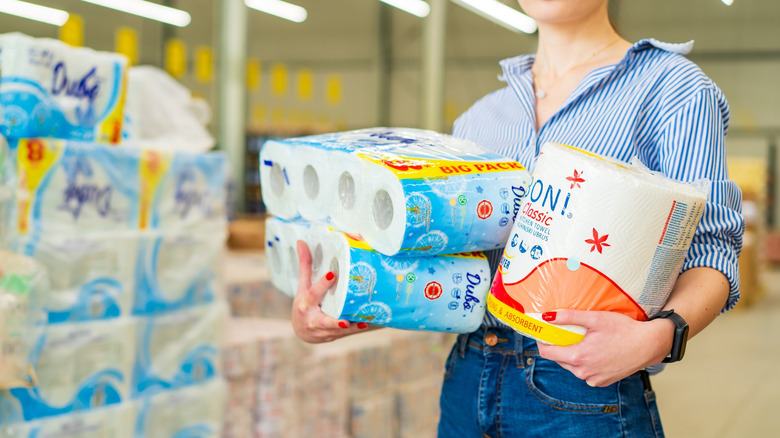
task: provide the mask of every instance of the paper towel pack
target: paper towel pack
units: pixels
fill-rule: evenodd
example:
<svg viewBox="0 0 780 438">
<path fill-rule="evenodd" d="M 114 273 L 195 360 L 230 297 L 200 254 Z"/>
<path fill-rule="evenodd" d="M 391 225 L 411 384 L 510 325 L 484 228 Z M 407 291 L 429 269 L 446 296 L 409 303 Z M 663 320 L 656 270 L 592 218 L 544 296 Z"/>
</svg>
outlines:
<svg viewBox="0 0 780 438">
<path fill-rule="evenodd" d="M 116 231 L 139 228 L 139 168 L 140 152 L 132 149 L 106 147 L 84 142 L 37 138 L 20 140 L 17 154 L 18 194 L 19 207 L 17 227 L 20 234 L 40 232 L 69 234 L 102 231 Z"/>
<path fill-rule="evenodd" d="M 136 397 L 162 390 L 175 389 L 212 379 L 221 374 L 221 362 L 220 358 L 224 327 L 228 311 L 227 307 L 222 301 L 211 304 L 153 317 L 139 317 L 136 355 L 133 371 L 132 394 Z"/>
<path fill-rule="evenodd" d="M 128 402 L 76 413 L 67 414 L 29 422 L 0 427 L 0 438 L 94 438 L 98 437 L 115 438 L 134 438 L 133 429 L 136 422 L 136 408 L 135 403 Z"/>
<path fill-rule="evenodd" d="M 520 332 L 539 340 L 560 345 L 567 345 L 581 341 L 585 329 L 577 326 L 556 326 L 542 321 L 541 313 L 561 309 L 595 310 L 620 312 L 637 320 L 645 320 L 663 307 L 676 280 L 707 200 L 706 184 L 686 184 L 649 171 L 642 165 L 616 162 L 576 148 L 549 143 L 543 146 L 534 171 L 534 179 L 514 226 L 492 287 L 488 305 L 489 311 Z"/>
<path fill-rule="evenodd" d="M 224 250 L 227 229 L 207 227 L 182 231 L 150 231 L 142 233 L 137 240 L 137 250 L 135 264 L 135 290 L 133 312 L 137 315 L 149 315 L 160 314 L 212 302 L 218 297 L 218 280 L 215 268 Z"/>
<path fill-rule="evenodd" d="M 480 252 L 410 258 L 385 256 L 375 251 L 363 241 L 351 236 L 322 227 L 312 227 L 309 234 L 324 241 L 322 271 L 333 271 L 336 275 L 336 282 L 323 298 L 321 305 L 322 311 L 331 317 L 382 326 L 413 330 L 428 330 L 457 333 L 468 333 L 474 330 L 481 324 L 485 310 L 485 299 L 490 286 L 490 273 L 486 257 Z"/>
<path fill-rule="evenodd" d="M 431 255 L 499 248 L 505 241 L 521 200 L 530 182 L 530 175 L 519 163 L 488 152 L 468 141 L 429 131 L 398 128 L 374 128 L 363 130 L 279 140 L 268 140 L 261 151 L 261 183 L 264 201 L 270 213 L 290 220 L 300 215 L 309 220 L 330 220 L 339 230 L 362 235 L 371 246 L 383 254 Z"/>
<path fill-rule="evenodd" d="M 51 286 L 45 297 L 44 309 L 49 323 L 55 323 L 113 318 L 131 315 L 135 286 L 135 255 L 140 234 L 131 232 L 119 232 L 117 233 L 97 233 L 86 235 L 70 235 L 43 234 L 24 237 L 16 240 L 13 246 L 16 251 L 34 258 L 47 270 Z"/>
<path fill-rule="evenodd" d="M 95 51 L 87 48 L 73 47 L 55 39 L 33 38 L 20 33 L 0 34 L 0 63 L 2 70 L 0 81 L 0 108 L 2 112 L 0 119 L 0 134 L 14 138 L 47 136 L 113 143 L 119 142 L 121 138 L 125 94 L 127 58 L 119 54 Z"/>
<path fill-rule="evenodd" d="M 38 384 L 31 388 L 18 387 L 0 391 L 0 409 L 4 414 L 5 423 L 10 423 L 60 415 L 120 403 L 128 399 L 130 378 L 135 350 L 135 321 L 129 317 L 103 321 L 48 325 L 30 353 L 30 362 L 34 365 Z"/>
<path fill-rule="evenodd" d="M 273 285 L 289 297 L 294 297 L 297 291 L 299 272 L 299 267 L 297 249 L 297 240 L 307 240 L 309 224 L 303 221 L 286 221 L 273 216 L 267 216 L 265 223 L 266 252 L 269 270 Z M 313 260 L 312 270 L 316 272 L 322 259 L 322 254 L 315 252 L 314 246 L 311 251 Z"/>
<path fill-rule="evenodd" d="M 168 438 L 175 437 L 220 438 L 223 426 L 226 395 L 226 382 L 221 379 L 215 379 L 209 382 L 169 391 L 161 391 L 139 400 L 138 414 L 135 429 L 135 438 Z"/>
<path fill-rule="evenodd" d="M 0 353 L 0 389 L 27 385 L 31 383 L 29 379 L 29 354 L 38 331 L 46 319 L 42 309 L 43 299 L 47 292 L 49 285 L 45 269 L 33 259 L 11 252 L 0 250 Z M 2 412 L 2 400 L 0 400 L 0 412 Z"/>
</svg>

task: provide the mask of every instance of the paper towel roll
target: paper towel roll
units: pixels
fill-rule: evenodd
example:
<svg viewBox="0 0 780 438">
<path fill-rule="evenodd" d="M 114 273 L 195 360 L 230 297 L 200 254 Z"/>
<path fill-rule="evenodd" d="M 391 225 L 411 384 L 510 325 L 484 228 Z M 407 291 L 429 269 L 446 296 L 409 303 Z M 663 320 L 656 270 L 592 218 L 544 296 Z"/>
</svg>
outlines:
<svg viewBox="0 0 780 438">
<path fill-rule="evenodd" d="M 295 200 L 300 200 L 297 204 L 300 215 L 306 220 L 322 222 L 329 222 L 328 214 L 333 197 L 336 181 L 335 174 L 331 169 L 331 161 L 332 155 L 323 149 L 304 145 L 294 148 L 293 173 L 293 178 L 301 183 L 293 187 L 298 192 L 293 195 Z"/>
<path fill-rule="evenodd" d="M 128 399 L 128 390 L 135 348 L 135 320 L 128 318 L 122 318 L 114 320 L 49 325 L 37 340 L 30 356 L 36 372 L 38 385 L 31 388 L 13 388 L 7 391 L 0 391 L 0 403 L 11 422 L 22 420 L 26 421 L 84 410 L 100 406 L 118 404 Z"/>
<path fill-rule="evenodd" d="M 109 437 L 114 438 L 133 438 L 136 415 L 136 404 L 132 402 L 121 403 L 121 404 L 98 408 L 91 410 L 22 423 L 7 425 L 0 427 L 0 438 L 52 438 L 56 437 L 81 438 Z"/>
<path fill-rule="evenodd" d="M 309 224 L 302 221 L 287 221 L 281 228 L 282 235 L 280 253 L 281 257 L 285 258 L 285 264 L 287 268 L 285 274 L 287 281 L 286 288 L 282 291 L 290 297 L 294 297 L 298 288 L 300 269 L 297 251 L 297 240 L 305 240 L 308 234 Z"/>
<path fill-rule="evenodd" d="M 221 379 L 216 379 L 209 382 L 185 388 L 169 391 L 163 391 L 139 400 L 138 414 L 135 433 L 135 438 L 161 438 L 180 437 L 221 438 L 227 388 L 226 383 Z"/>
<path fill-rule="evenodd" d="M 18 220 L 18 231 L 23 234 L 31 232 L 47 232 L 65 234 L 82 234 L 87 232 L 137 229 L 139 221 L 139 155 L 138 150 L 106 147 L 90 143 L 50 139 L 24 139 L 19 141 L 17 160 L 19 188 L 17 195 L 19 203 Z"/>
<path fill-rule="evenodd" d="M 487 260 L 482 253 L 477 253 L 411 258 L 385 256 L 371 249 L 366 243 L 339 232 L 323 229 L 311 232 L 327 234 L 328 243 L 323 264 L 337 275 L 337 280 L 325 296 L 321 304 L 322 311 L 332 317 L 403 329 L 466 333 L 473 331 L 480 325 L 485 311 L 484 305 L 489 285 L 489 269 Z"/>
<path fill-rule="evenodd" d="M 293 219 L 299 216 L 297 203 L 294 197 L 297 192 L 296 187 L 300 182 L 293 177 L 293 160 L 292 149 L 285 144 L 274 140 L 267 140 L 263 146 L 260 153 L 261 183 L 262 197 L 269 213 L 285 219 Z"/>
<path fill-rule="evenodd" d="M 137 233 L 125 232 L 108 234 L 101 233 L 79 236 L 44 234 L 17 239 L 14 243 L 15 250 L 34 258 L 47 270 L 51 287 L 45 295 L 44 306 L 49 323 L 54 323 L 112 318 L 130 315 L 136 282 L 134 276 Z"/>
<path fill-rule="evenodd" d="M 153 317 L 139 317 L 137 341 L 137 352 L 133 369 L 132 393 L 134 397 L 159 391 L 187 386 L 210 380 L 221 374 L 221 349 L 225 321 L 228 316 L 228 308 L 224 302 L 219 301 L 215 303 Z"/>
<path fill-rule="evenodd" d="M 138 248 L 135 265 L 136 290 L 134 298 L 133 311 L 135 315 L 153 315 L 213 302 L 217 297 L 217 274 L 214 269 L 223 252 L 226 239 L 226 230 L 222 228 L 203 227 L 184 231 L 150 231 L 138 234 Z"/>
<path fill-rule="evenodd" d="M 284 255 L 286 251 L 283 249 L 284 245 L 282 242 L 284 236 L 281 231 L 284 222 L 274 216 L 267 216 L 265 222 L 266 254 L 269 270 L 271 277 L 272 283 L 280 292 L 285 290 L 290 286 L 286 274 L 288 267 L 286 263 L 287 259 Z"/>
<path fill-rule="evenodd" d="M 354 155 L 338 151 L 332 151 L 331 170 L 335 180 L 333 197 L 329 207 L 331 220 L 336 228 L 348 233 L 359 233 L 363 227 L 362 223 L 368 219 L 369 210 L 365 207 L 370 203 L 369 191 L 366 186 L 369 178 L 368 163 Z"/>
<path fill-rule="evenodd" d="M 509 239 L 489 297 L 489 311 L 519 331 L 539 340 L 560 345 L 572 344 L 581 341 L 584 329 L 576 326 L 554 326 L 541 320 L 540 313 L 560 309 L 616 311 L 638 320 L 645 320 L 662 308 L 676 280 L 707 200 L 707 191 L 694 184 L 683 184 L 637 166 L 605 159 L 585 151 L 549 142 L 543 147 L 534 172 L 534 179 Z"/>
<path fill-rule="evenodd" d="M 0 34 L 0 62 L 4 74 L 0 82 L 0 99 L 3 113 L 0 119 L 0 133 L 11 138 L 25 138 L 47 136 L 116 143 L 121 140 L 127 58 L 119 54 L 95 51 L 87 48 L 74 47 L 54 39 L 34 38 L 18 33 Z"/>
</svg>

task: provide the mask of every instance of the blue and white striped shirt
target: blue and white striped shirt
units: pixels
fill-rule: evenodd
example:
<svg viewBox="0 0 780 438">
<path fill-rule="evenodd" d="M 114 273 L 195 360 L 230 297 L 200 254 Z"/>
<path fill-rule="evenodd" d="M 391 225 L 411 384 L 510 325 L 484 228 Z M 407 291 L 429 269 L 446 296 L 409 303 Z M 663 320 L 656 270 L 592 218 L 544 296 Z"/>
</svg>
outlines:
<svg viewBox="0 0 780 438">
<path fill-rule="evenodd" d="M 741 250 L 744 224 L 741 214 L 741 192 L 736 184 L 728 179 L 724 141 L 729 121 L 728 103 L 720 90 L 697 66 L 682 55 L 690 51 L 692 44 L 670 44 L 647 38 L 634 44 L 619 63 L 599 68 L 589 73 L 559 109 L 537 132 L 535 125 L 535 102 L 531 70 L 535 55 L 525 55 L 500 61 L 504 73 L 501 78 L 509 85 L 483 97 L 456 120 L 452 135 L 473 141 L 497 153 L 515 159 L 532 171 L 541 145 L 547 142 L 556 142 L 582 148 L 601 155 L 627 161 L 636 156 L 649 168 L 675 179 L 688 182 L 703 178 L 711 181 L 710 197 L 682 268 L 711 267 L 724 273 L 730 282 L 730 296 L 722 311 L 732 309 L 739 297 L 738 256 Z M 496 267 L 502 251 L 494 251 L 489 257 L 492 269 Z M 491 326 L 501 324 L 489 313 L 484 323 Z"/>
</svg>

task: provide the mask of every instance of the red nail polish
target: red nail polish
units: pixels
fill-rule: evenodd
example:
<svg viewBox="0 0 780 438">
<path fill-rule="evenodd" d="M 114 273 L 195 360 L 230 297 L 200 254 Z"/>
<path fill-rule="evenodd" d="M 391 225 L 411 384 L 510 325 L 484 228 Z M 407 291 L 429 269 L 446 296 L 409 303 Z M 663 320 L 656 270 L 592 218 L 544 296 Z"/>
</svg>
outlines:
<svg viewBox="0 0 780 438">
<path fill-rule="evenodd" d="M 330 272 L 327 272 L 325 276 L 326 280 L 331 281 L 335 276 L 335 274 L 334 273 L 329 271 Z"/>
<path fill-rule="evenodd" d="M 358 329 L 364 329 L 368 327 L 368 324 L 363 322 L 359 322 L 357 325 Z"/>
<path fill-rule="evenodd" d="M 542 315 L 542 319 L 549 322 L 555 320 L 557 315 L 557 312 L 553 311 L 551 312 L 544 312 Z"/>
<path fill-rule="evenodd" d="M 338 326 L 344 329 L 348 328 L 349 324 L 347 322 L 343 321 L 339 321 Z"/>
</svg>

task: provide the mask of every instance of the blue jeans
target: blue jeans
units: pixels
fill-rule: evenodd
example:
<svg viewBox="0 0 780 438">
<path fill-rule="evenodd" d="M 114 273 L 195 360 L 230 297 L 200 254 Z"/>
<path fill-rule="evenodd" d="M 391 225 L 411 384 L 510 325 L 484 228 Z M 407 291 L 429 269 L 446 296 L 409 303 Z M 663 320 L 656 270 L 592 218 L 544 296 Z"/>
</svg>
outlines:
<svg viewBox="0 0 780 438">
<path fill-rule="evenodd" d="M 606 388 L 592 388 L 556 363 L 540 357 L 534 340 L 522 336 L 510 329 L 490 328 L 482 327 L 472 334 L 460 335 L 448 358 L 440 402 L 441 416 L 438 432 L 439 438 L 483 438 L 540 437 L 547 438 L 570 437 L 604 438 L 609 437 L 664 437 L 653 390 L 646 372 L 636 373 Z"/>
</svg>

